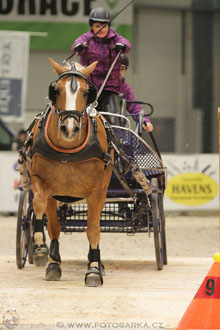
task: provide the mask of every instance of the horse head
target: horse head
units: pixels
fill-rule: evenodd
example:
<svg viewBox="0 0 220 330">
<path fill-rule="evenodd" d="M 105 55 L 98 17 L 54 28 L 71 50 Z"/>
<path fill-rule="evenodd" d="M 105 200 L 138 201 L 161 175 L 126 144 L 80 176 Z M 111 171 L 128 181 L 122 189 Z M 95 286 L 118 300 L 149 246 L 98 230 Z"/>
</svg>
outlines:
<svg viewBox="0 0 220 330">
<path fill-rule="evenodd" d="M 65 140 L 70 141 L 78 134 L 80 136 L 81 129 L 86 121 L 86 105 L 95 101 L 96 95 L 96 87 L 88 81 L 88 77 L 94 70 L 98 62 L 95 62 L 85 68 L 77 63 L 72 63 L 71 69 L 67 67 L 63 67 L 52 59 L 48 58 L 54 70 L 59 75 L 58 79 L 52 82 L 49 87 L 49 97 L 53 104 L 58 125 L 62 136 Z"/>
</svg>

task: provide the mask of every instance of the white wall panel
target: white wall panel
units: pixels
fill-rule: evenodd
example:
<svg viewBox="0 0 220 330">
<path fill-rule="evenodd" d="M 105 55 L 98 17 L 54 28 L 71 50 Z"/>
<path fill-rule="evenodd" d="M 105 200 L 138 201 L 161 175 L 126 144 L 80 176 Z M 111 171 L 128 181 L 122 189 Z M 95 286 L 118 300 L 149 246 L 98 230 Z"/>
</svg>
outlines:
<svg viewBox="0 0 220 330">
<path fill-rule="evenodd" d="M 191 14 L 185 14 L 185 48 L 182 50 L 182 15 L 180 10 L 163 10 L 143 9 L 136 11 L 135 20 L 135 42 L 134 63 L 135 80 L 134 84 L 137 98 L 143 98 L 153 104 L 155 108 L 154 117 L 161 118 L 165 117 L 174 118 L 175 124 L 174 130 L 175 142 L 175 152 L 196 152 L 200 151 L 200 146 L 199 141 L 195 141 L 196 137 L 191 135 L 192 127 L 191 121 L 188 121 L 192 108 L 191 102 L 192 92 L 192 56 L 191 52 L 192 44 L 191 21 Z M 182 61 L 184 61 L 185 71 L 182 73 Z M 197 136 L 200 138 L 200 131 Z M 159 129 L 155 126 L 155 130 Z M 184 49 L 184 56 L 182 55 Z"/>
</svg>

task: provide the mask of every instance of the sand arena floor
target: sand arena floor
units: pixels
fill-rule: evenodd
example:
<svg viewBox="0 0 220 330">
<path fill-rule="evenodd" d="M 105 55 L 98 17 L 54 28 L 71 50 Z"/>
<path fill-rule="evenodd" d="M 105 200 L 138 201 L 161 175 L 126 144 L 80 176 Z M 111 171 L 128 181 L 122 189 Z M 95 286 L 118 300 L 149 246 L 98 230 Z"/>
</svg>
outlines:
<svg viewBox="0 0 220 330">
<path fill-rule="evenodd" d="M 88 288 L 84 286 L 84 275 L 86 271 L 87 263 L 88 242 L 85 233 L 75 233 L 71 235 L 61 234 L 60 242 L 63 274 L 60 282 L 45 282 L 45 269 L 36 267 L 27 263 L 24 269 L 18 270 L 16 266 L 15 253 L 16 217 L 1 216 L 0 265 L 0 329 L 7 329 L 5 321 L 7 317 L 15 320 L 14 329 L 88 329 L 174 329 L 194 296 L 213 263 L 213 254 L 219 251 L 219 216 L 186 216 L 170 215 L 166 217 L 167 223 L 166 227 L 168 254 L 168 265 L 161 271 L 156 270 L 153 235 L 149 238 L 147 233 L 130 236 L 123 234 L 115 234 L 103 233 L 100 246 L 102 257 L 106 270 L 103 288 Z"/>
</svg>

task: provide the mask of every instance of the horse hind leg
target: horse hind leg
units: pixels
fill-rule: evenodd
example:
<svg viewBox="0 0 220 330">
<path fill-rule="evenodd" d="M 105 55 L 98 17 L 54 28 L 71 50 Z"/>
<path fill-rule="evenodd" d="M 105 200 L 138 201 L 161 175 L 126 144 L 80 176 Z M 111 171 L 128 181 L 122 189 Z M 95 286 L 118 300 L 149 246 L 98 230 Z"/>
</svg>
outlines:
<svg viewBox="0 0 220 330">
<path fill-rule="evenodd" d="M 44 266 L 48 263 L 48 258 L 49 250 L 46 244 L 46 239 L 44 231 L 44 219 L 43 215 L 45 211 L 47 203 L 47 199 L 42 188 L 43 186 L 40 181 L 35 178 L 33 178 L 33 182 L 32 187 L 34 195 L 33 204 L 35 214 L 35 218 L 33 224 L 33 230 L 34 228 L 33 237 L 33 261 L 36 266 Z"/>
<path fill-rule="evenodd" d="M 44 230 L 44 220 L 42 219 L 35 219 L 34 222 L 33 244 L 33 263 L 38 267 L 44 266 L 46 265 L 48 261 L 48 257 L 49 251 L 47 246 L 45 242 L 46 240 Z"/>
</svg>

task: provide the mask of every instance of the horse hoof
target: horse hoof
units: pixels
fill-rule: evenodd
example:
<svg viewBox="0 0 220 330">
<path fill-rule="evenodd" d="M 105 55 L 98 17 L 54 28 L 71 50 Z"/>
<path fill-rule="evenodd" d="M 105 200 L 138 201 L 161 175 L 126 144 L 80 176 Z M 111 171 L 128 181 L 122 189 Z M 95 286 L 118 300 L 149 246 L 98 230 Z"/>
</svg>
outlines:
<svg viewBox="0 0 220 330">
<path fill-rule="evenodd" d="M 46 266 L 46 265 L 48 262 L 48 258 L 49 252 L 48 248 L 46 244 L 43 244 L 39 246 L 35 245 L 33 247 L 33 262 L 36 267 L 41 267 Z"/>
<path fill-rule="evenodd" d="M 85 285 L 88 287 L 99 287 L 103 285 L 102 271 L 101 273 L 98 268 L 94 267 L 92 268 L 90 268 L 86 274 L 85 279 Z"/>
<path fill-rule="evenodd" d="M 102 286 L 103 282 L 103 279 L 102 281 L 100 275 L 96 274 L 91 274 L 87 276 L 86 275 L 85 283 L 87 287 L 98 287 Z"/>
<path fill-rule="evenodd" d="M 62 272 L 60 267 L 59 264 L 55 263 L 50 263 L 47 268 L 46 271 L 46 280 L 49 281 L 59 281 L 61 277 Z"/>
</svg>

